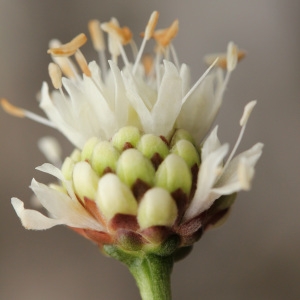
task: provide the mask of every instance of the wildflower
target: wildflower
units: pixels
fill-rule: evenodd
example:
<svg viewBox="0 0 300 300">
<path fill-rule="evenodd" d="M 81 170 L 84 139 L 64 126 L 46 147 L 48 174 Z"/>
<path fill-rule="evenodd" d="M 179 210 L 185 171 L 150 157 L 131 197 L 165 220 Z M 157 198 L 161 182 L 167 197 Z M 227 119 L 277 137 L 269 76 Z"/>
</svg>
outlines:
<svg viewBox="0 0 300 300">
<path fill-rule="evenodd" d="M 143 34 L 143 40 L 139 51 L 133 41 L 131 31 L 126 27 L 121 27 L 116 19 L 102 24 L 95 20 L 88 23 L 94 47 L 100 58 L 100 68 L 96 62 L 87 63 L 80 49 L 87 39 L 83 33 L 65 45 L 52 39 L 48 52 L 55 62 L 49 64 L 49 74 L 56 91 L 49 93 L 48 83 L 42 83 L 40 106 L 48 118 L 41 117 L 23 109 L 12 106 L 7 100 L 2 100 L 3 109 L 19 117 L 27 117 L 57 129 L 66 136 L 76 148 L 60 167 L 57 146 L 50 138 L 40 143 L 40 147 L 55 165 L 46 163 L 36 169 L 55 176 L 59 183 L 47 186 L 32 179 L 31 188 L 50 216 L 46 216 L 35 210 L 25 209 L 22 200 L 12 198 L 12 205 L 25 228 L 40 230 L 63 224 L 96 243 L 107 254 L 127 264 L 138 283 L 143 299 L 170 299 L 169 276 L 174 260 L 180 257 L 192 247 L 206 229 L 224 221 L 238 191 L 250 189 L 256 163 L 262 152 L 262 144 L 258 143 L 248 150 L 234 156 L 243 135 L 248 120 L 256 101 L 247 104 L 240 122 L 241 132 L 233 149 L 228 156 L 229 146 L 218 141 L 217 126 L 209 133 L 222 102 L 223 95 L 232 71 L 244 54 L 235 44 L 229 43 L 226 54 L 207 56 L 206 60 L 211 65 L 197 82 L 191 86 L 189 68 L 184 64 L 180 65 L 172 42 L 178 31 L 178 21 L 173 22 L 169 28 L 157 31 L 158 12 L 153 12 Z M 152 38 L 156 41 L 155 56 L 142 58 L 146 42 Z M 107 65 L 103 30 L 108 36 L 108 50 L 112 56 Z M 125 48 L 128 44 L 132 48 L 134 63 L 129 62 Z M 164 275 L 160 277 L 148 270 L 146 264 L 151 264 Z M 124 66 L 121 70 L 117 63 L 121 56 Z"/>
</svg>

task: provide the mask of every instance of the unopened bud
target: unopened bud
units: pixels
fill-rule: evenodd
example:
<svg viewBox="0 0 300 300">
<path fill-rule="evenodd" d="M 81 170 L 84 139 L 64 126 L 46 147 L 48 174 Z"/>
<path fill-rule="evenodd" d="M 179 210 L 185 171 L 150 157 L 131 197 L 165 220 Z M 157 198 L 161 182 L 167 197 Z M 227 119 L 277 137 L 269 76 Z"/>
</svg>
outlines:
<svg viewBox="0 0 300 300">
<path fill-rule="evenodd" d="M 144 134 L 141 138 L 137 146 L 137 149 L 142 152 L 144 156 L 150 159 L 152 158 L 155 153 L 157 153 L 163 158 L 164 158 L 168 155 L 169 151 L 168 147 L 164 141 L 159 137 L 152 134 Z"/>
<path fill-rule="evenodd" d="M 110 168 L 113 171 L 117 170 L 116 169 L 117 161 L 120 155 L 118 151 L 110 142 L 106 141 L 100 141 L 94 148 L 93 153 L 91 159 L 91 163 L 92 167 L 97 173 L 100 177 L 102 175 L 106 168 Z"/>
<path fill-rule="evenodd" d="M 155 185 L 161 187 L 165 188 L 167 190 L 171 193 L 177 190 L 177 189 L 181 189 L 185 194 L 189 195 L 192 183 L 192 177 L 190 169 L 182 158 L 175 154 L 169 154 L 165 159 L 160 165 L 156 173 L 155 181 Z"/>
<path fill-rule="evenodd" d="M 170 147 L 172 147 L 180 140 L 186 140 L 192 143 L 193 144 L 195 144 L 195 142 L 193 138 L 189 132 L 183 129 L 177 129 L 172 137 L 170 144 Z"/>
<path fill-rule="evenodd" d="M 147 191 L 144 195 L 139 205 L 137 218 L 141 229 L 144 229 L 153 226 L 172 226 L 177 218 L 177 208 L 176 204 L 174 200 L 169 193 L 163 188 L 156 187 Z"/>
<path fill-rule="evenodd" d="M 94 137 L 92 137 L 86 142 L 81 153 L 81 160 L 86 161 L 90 161 L 92 156 L 93 151 L 95 147 L 100 141 L 98 138 Z"/>
<path fill-rule="evenodd" d="M 199 154 L 194 145 L 190 142 L 186 140 L 179 140 L 173 147 L 171 150 L 172 153 L 176 154 L 182 158 L 183 158 L 189 168 L 193 167 L 196 163 L 199 167 L 200 162 L 200 158 Z"/>
<path fill-rule="evenodd" d="M 63 175 L 66 180 L 72 180 L 73 172 L 75 164 L 74 160 L 69 157 L 67 157 L 64 161 L 64 162 L 61 169 Z"/>
<path fill-rule="evenodd" d="M 121 180 L 125 183 L 130 187 L 135 183 L 137 179 L 139 179 L 148 184 L 152 186 L 154 182 L 155 170 L 152 164 L 149 159 L 145 158 L 138 150 L 134 149 L 126 149 L 121 155 L 118 162 L 117 169 L 117 174 Z"/>
<path fill-rule="evenodd" d="M 128 186 L 121 182 L 118 177 L 114 174 L 109 173 L 103 176 L 99 181 L 98 188 L 96 196 L 96 203 L 100 210 L 103 215 L 109 220 L 119 213 L 119 214 L 136 215 L 138 205 L 131 191 Z"/>
<path fill-rule="evenodd" d="M 96 198 L 95 197 L 98 185 L 99 178 L 95 172 L 92 169 L 89 163 L 85 162 L 79 162 L 75 164 L 73 172 L 73 183 L 76 195 L 77 194 L 83 200 L 85 196 L 86 197 L 92 200 Z"/>
<path fill-rule="evenodd" d="M 141 135 L 140 131 L 135 127 L 131 126 L 121 128 L 113 137 L 112 140 L 113 145 L 120 151 L 124 150 L 129 144 L 133 147 L 136 147 L 140 139 Z"/>
</svg>

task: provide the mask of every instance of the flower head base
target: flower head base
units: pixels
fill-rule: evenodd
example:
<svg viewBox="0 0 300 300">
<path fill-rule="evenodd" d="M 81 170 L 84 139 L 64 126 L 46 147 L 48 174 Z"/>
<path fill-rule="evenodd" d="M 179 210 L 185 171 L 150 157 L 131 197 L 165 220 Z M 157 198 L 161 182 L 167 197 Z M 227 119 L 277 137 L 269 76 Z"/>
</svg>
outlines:
<svg viewBox="0 0 300 300">
<path fill-rule="evenodd" d="M 137 51 L 128 27 L 120 27 L 116 18 L 102 25 L 94 20 L 88 24 L 95 49 L 100 53 L 100 68 L 95 61 L 88 64 L 79 48 L 87 41 L 85 35 L 81 34 L 65 45 L 53 39 L 49 51 L 54 61 L 49 66 L 49 72 L 55 91 L 50 94 L 46 82 L 42 88 L 40 106 L 49 119 L 43 118 L 2 100 L 2 105 L 5 110 L 17 116 L 30 118 L 59 130 L 73 143 L 76 149 L 59 168 L 47 163 L 37 169 L 53 175 L 60 181 L 59 185 L 46 186 L 33 180 L 31 187 L 49 213 L 49 218 L 36 211 L 26 209 L 19 199 L 13 198 L 12 203 L 24 226 L 30 229 L 46 229 L 63 223 L 100 246 L 113 245 L 125 251 L 139 251 L 169 255 L 193 244 L 201 235 L 204 230 L 221 222 L 228 212 L 238 191 L 249 190 L 254 173 L 254 167 L 262 152 L 262 144 L 256 144 L 250 149 L 234 157 L 243 134 L 250 114 L 257 101 L 252 101 L 246 107 L 240 123 L 241 134 L 228 157 L 229 146 L 220 142 L 217 136 L 217 127 L 208 135 L 222 102 L 222 98 L 231 73 L 244 54 L 233 43 L 229 43 L 227 53 L 219 60 L 213 56 L 206 57 L 211 66 L 192 87 L 190 83 L 190 72 L 186 65 L 180 65 L 172 42 L 178 31 L 178 20 L 167 29 L 155 31 L 159 13 L 153 12 L 144 32 L 141 48 Z M 157 42 L 154 59 L 142 60 L 145 43 L 152 38 Z M 108 33 L 108 49 L 111 55 L 108 69 L 105 57 L 105 45 L 102 30 Z M 134 61 L 130 63 L 124 48 L 126 44 L 131 45 Z M 71 57 L 73 55 L 83 75 L 78 72 Z M 123 60 L 124 66 L 122 70 L 118 67 L 118 56 Z M 48 157 L 55 157 L 52 152 Z"/>
</svg>

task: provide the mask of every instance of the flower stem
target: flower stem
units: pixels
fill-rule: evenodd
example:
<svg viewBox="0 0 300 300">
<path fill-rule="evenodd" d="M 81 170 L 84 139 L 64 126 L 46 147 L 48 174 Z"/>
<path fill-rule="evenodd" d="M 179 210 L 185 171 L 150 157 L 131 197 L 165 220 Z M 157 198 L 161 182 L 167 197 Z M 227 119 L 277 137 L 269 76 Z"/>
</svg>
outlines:
<svg viewBox="0 0 300 300">
<path fill-rule="evenodd" d="M 135 279 L 140 291 L 141 296 L 142 300 L 171 300 L 171 290 L 170 277 L 174 261 L 172 255 L 168 256 L 160 256 L 152 253 L 148 254 L 140 251 L 138 255 L 136 253 L 133 255 L 125 252 L 121 250 L 114 246 L 105 246 L 104 250 L 109 256 L 113 257 L 127 265 L 131 273 Z"/>
</svg>

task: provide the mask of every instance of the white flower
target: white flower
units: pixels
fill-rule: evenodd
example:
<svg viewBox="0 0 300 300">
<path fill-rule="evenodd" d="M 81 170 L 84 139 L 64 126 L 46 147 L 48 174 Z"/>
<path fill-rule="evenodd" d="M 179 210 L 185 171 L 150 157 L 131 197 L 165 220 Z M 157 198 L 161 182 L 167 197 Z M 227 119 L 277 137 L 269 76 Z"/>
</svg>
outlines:
<svg viewBox="0 0 300 300">
<path fill-rule="evenodd" d="M 147 25 L 141 48 L 137 52 L 128 27 L 121 28 L 115 18 L 100 27 L 108 33 L 111 58 L 108 69 L 104 58 L 106 50 L 98 21 L 90 22 L 90 27 L 93 43 L 100 56 L 100 68 L 96 62 L 87 63 L 79 48 L 85 43 L 86 37 L 81 34 L 69 43 L 62 45 L 54 39 L 49 50 L 55 63 L 49 64 L 49 73 L 56 91 L 50 93 L 48 83 L 43 83 L 39 107 L 45 112 L 47 119 L 11 105 L 6 100 L 2 100 L 2 107 L 16 116 L 25 116 L 55 128 L 64 134 L 79 150 L 66 160 L 61 170 L 47 163 L 37 169 L 53 175 L 61 182 L 60 186 L 46 186 L 33 180 L 31 188 L 49 213 L 49 218 L 36 211 L 25 209 L 23 202 L 16 198 L 12 198 L 12 203 L 24 226 L 30 229 L 46 229 L 59 224 L 66 224 L 99 243 L 103 243 L 103 236 L 98 233 L 111 234 L 121 226 L 115 219 L 119 213 L 135 218 L 129 222 L 138 233 L 150 226 L 170 226 L 175 233 L 181 234 L 183 226 L 209 209 L 219 197 L 249 189 L 254 173 L 254 167 L 262 152 L 262 143 L 257 145 L 233 158 L 242 136 L 251 111 L 256 102 L 252 101 L 246 106 L 241 122 L 241 134 L 229 157 L 224 161 L 229 149 L 227 144 L 221 144 L 217 136 L 217 127 L 206 137 L 222 104 L 223 95 L 231 73 L 243 54 L 233 43 L 229 43 L 227 53 L 218 59 L 212 55 L 206 59 L 212 63 L 208 69 L 194 85 L 190 84 L 190 70 L 185 64 L 179 65 L 175 50 L 171 42 L 178 30 L 178 20 L 167 29 L 155 31 L 158 14 L 154 11 Z M 152 36 L 157 42 L 156 54 L 152 61 L 140 63 L 145 44 Z M 59 160 L 53 151 L 58 148 L 48 139 L 40 144 L 46 155 L 57 165 Z M 134 62 L 130 63 L 123 47 L 129 43 L 133 50 Z M 152 195 L 163 195 L 159 221 L 155 211 L 159 209 L 159 203 L 157 199 L 151 204 Z M 79 74 L 70 56 L 74 55 L 83 75 Z M 120 68 L 117 63 L 118 56 L 122 57 L 124 67 Z M 187 232 L 191 237 L 202 225 Z M 198 146 L 202 143 L 201 156 Z M 191 242 L 183 239 L 183 245 Z M 126 147 L 135 148 L 127 152 Z M 61 70 L 67 76 L 62 78 Z M 51 151 L 43 145 L 50 145 Z"/>
</svg>

